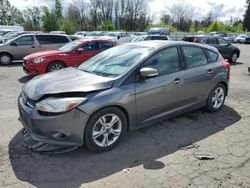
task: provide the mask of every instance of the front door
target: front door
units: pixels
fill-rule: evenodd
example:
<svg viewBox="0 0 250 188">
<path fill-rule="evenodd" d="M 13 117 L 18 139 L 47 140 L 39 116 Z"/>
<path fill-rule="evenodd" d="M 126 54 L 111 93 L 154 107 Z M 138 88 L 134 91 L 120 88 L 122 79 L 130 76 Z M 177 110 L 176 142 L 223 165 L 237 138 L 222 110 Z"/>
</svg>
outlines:
<svg viewBox="0 0 250 188">
<path fill-rule="evenodd" d="M 137 124 L 144 124 L 152 121 L 168 114 L 174 111 L 179 108 L 182 104 L 182 100 L 185 100 L 186 90 L 185 86 L 183 83 L 184 76 L 182 71 L 180 71 L 179 55 L 176 47 L 170 47 L 162 50 L 147 60 L 140 68 L 147 67 L 153 68 L 158 70 L 159 74 L 157 77 L 146 79 L 138 79 L 135 84 L 136 103 L 137 109 Z"/>
</svg>

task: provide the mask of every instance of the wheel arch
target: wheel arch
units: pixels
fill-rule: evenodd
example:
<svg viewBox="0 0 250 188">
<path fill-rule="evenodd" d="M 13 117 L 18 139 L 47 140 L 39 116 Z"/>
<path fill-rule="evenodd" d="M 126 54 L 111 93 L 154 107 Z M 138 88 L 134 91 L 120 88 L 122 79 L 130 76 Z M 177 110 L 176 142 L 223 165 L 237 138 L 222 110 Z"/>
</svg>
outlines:
<svg viewBox="0 0 250 188">
<path fill-rule="evenodd" d="M 0 55 L 5 54 L 9 55 L 13 60 L 14 58 L 14 56 L 10 53 L 5 51 L 1 51 L 3 52 L 0 52 Z"/>
<path fill-rule="evenodd" d="M 225 86 L 226 92 L 226 97 L 228 94 L 228 84 L 224 81 L 222 81 L 217 84 L 221 84 L 219 83 L 223 84 L 224 88 Z"/>
</svg>

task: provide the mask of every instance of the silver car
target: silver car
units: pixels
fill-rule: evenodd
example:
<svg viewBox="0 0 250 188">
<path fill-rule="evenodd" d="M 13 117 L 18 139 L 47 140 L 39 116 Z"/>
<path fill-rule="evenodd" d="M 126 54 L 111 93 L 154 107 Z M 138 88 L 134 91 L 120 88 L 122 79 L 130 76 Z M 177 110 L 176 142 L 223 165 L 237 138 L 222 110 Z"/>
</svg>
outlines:
<svg viewBox="0 0 250 188">
<path fill-rule="evenodd" d="M 157 121 L 178 115 L 185 112 L 205 106 L 209 111 L 214 112 L 221 109 L 228 91 L 228 85 L 230 69 L 230 64 L 225 61 L 215 48 L 205 45 L 183 42 L 153 41 L 134 42 L 112 48 L 99 54 L 83 63 L 77 68 L 68 68 L 35 77 L 25 85 L 18 99 L 18 105 L 22 124 L 33 140 L 45 143 L 67 146 L 80 146 L 84 144 L 92 151 L 105 151 L 114 148 L 124 136 L 126 132 L 152 124 Z"/>
<path fill-rule="evenodd" d="M 13 60 L 21 60 L 26 56 L 32 53 L 33 53 L 44 50 L 53 49 L 57 49 L 64 45 L 65 44 L 71 41 L 71 39 L 66 35 L 45 34 L 25 34 L 17 37 L 3 44 L 0 44 L 0 64 L 7 65 L 11 64 Z"/>
</svg>

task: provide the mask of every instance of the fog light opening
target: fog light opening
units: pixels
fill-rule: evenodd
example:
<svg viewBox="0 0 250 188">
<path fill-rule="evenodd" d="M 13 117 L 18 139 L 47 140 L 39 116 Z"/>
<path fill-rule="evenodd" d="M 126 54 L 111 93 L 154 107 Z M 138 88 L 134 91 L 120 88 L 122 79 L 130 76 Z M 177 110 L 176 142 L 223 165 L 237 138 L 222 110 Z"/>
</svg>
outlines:
<svg viewBox="0 0 250 188">
<path fill-rule="evenodd" d="M 55 133 L 53 133 L 52 136 L 53 138 L 60 139 L 65 139 L 66 137 L 67 136 L 63 133 L 57 132 Z"/>
</svg>

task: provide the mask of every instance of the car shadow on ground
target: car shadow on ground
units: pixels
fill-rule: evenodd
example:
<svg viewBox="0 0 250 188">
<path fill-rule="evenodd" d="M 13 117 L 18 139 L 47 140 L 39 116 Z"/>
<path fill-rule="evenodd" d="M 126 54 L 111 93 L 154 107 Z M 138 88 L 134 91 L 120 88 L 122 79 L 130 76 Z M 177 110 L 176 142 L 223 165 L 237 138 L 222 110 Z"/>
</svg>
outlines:
<svg viewBox="0 0 250 188">
<path fill-rule="evenodd" d="M 25 147 L 21 131 L 13 138 L 9 144 L 9 156 L 13 170 L 17 178 L 22 181 L 27 182 L 37 187 L 78 187 L 83 184 L 95 181 L 123 171 L 123 169 L 130 168 L 135 166 L 142 165 L 144 169 L 151 170 L 155 170 L 165 168 L 167 164 L 160 162 L 159 158 L 166 156 L 177 151 L 184 146 L 197 142 L 223 130 L 232 125 L 241 119 L 240 115 L 233 109 L 228 106 L 224 106 L 220 112 L 214 113 L 208 113 L 201 110 L 194 111 L 168 120 L 162 121 L 150 127 L 140 130 L 128 133 L 126 137 L 116 148 L 111 151 L 102 153 L 93 153 L 82 147 L 70 153 L 55 155 L 50 155 L 43 153 L 39 153 L 33 152 Z"/>
<path fill-rule="evenodd" d="M 19 82 L 23 84 L 27 83 L 27 82 L 33 78 L 33 77 L 29 75 L 25 75 L 27 76 L 24 76 L 18 79 Z"/>
<path fill-rule="evenodd" d="M 244 64 L 245 63 L 239 62 L 234 62 L 236 63 L 231 63 L 231 66 L 236 66 Z"/>
</svg>

